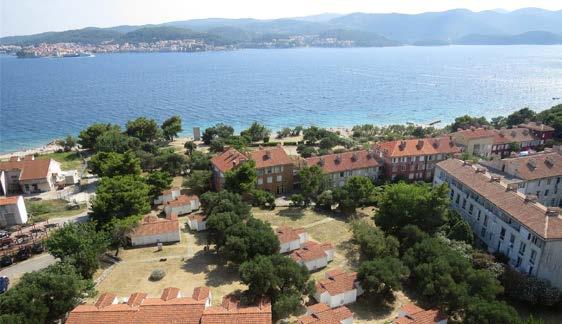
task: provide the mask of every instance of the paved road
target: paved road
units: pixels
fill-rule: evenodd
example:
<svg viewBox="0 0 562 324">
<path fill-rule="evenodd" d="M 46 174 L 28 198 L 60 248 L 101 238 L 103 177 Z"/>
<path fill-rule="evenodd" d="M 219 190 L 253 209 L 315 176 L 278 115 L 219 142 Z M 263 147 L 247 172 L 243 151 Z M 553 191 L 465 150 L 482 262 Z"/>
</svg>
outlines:
<svg viewBox="0 0 562 324">
<path fill-rule="evenodd" d="M 11 266 L 0 271 L 0 276 L 7 276 L 13 283 L 13 279 L 20 277 L 25 273 L 39 270 L 44 268 L 54 263 L 56 260 L 53 256 L 47 253 L 43 253 L 25 261 L 15 264 Z"/>
</svg>

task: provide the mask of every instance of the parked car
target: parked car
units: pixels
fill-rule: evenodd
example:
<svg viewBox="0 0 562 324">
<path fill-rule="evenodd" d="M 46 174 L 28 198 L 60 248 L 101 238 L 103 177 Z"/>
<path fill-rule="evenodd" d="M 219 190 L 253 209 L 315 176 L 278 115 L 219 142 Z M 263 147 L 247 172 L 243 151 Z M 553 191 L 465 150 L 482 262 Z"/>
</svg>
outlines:
<svg viewBox="0 0 562 324">
<path fill-rule="evenodd" d="M 44 247 L 42 243 L 34 243 L 31 248 L 31 252 L 34 254 L 38 254 L 43 252 L 44 251 Z"/>
<path fill-rule="evenodd" d="M 31 256 L 31 249 L 28 247 L 24 247 L 26 248 L 22 248 L 16 253 L 15 258 L 16 261 L 23 261 L 29 259 Z"/>
<path fill-rule="evenodd" d="M 7 246 L 11 245 L 13 243 L 13 239 L 11 237 L 7 236 L 8 237 L 4 237 L 0 238 L 0 247 Z"/>
<path fill-rule="evenodd" d="M 0 279 L 0 294 L 2 294 L 8 290 L 9 284 L 9 278 L 5 276 L 1 276 Z"/>
<path fill-rule="evenodd" d="M 2 238 L 9 237 L 10 235 L 10 233 L 4 230 L 0 230 L 0 238 Z"/>
<path fill-rule="evenodd" d="M 1 267 L 5 267 L 9 266 L 13 264 L 13 258 L 11 257 L 12 256 L 6 255 L 1 258 L 0 259 L 0 265 Z"/>
</svg>

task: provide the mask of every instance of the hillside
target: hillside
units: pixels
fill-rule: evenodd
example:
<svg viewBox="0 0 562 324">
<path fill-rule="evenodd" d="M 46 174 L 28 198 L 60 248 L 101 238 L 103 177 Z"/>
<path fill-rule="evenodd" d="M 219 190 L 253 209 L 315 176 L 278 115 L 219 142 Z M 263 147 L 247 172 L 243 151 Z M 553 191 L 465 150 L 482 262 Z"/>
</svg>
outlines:
<svg viewBox="0 0 562 324">
<path fill-rule="evenodd" d="M 562 35 L 558 35 L 553 33 L 536 31 L 515 35 L 489 35 L 471 34 L 454 41 L 455 44 L 470 45 L 511 45 L 534 44 L 547 45 L 562 44 Z"/>
</svg>

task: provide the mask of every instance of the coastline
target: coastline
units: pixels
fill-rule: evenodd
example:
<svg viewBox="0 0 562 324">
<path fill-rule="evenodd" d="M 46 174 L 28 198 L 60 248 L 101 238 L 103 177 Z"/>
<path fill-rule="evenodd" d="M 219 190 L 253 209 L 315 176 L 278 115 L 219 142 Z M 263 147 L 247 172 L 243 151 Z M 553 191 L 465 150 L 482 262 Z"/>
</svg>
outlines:
<svg viewBox="0 0 562 324">
<path fill-rule="evenodd" d="M 6 152 L 0 152 L 0 160 L 6 160 L 13 156 L 23 157 L 23 156 L 39 154 L 44 154 L 53 153 L 63 148 L 61 145 L 56 144 L 56 139 L 44 145 L 33 148 L 25 149 L 21 149 L 16 151 Z"/>
</svg>

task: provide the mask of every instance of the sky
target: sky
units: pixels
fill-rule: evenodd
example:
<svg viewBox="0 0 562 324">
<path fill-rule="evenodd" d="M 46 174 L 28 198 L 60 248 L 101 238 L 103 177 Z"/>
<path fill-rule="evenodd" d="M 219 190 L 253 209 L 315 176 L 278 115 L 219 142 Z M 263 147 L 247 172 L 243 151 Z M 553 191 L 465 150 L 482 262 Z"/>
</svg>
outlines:
<svg viewBox="0 0 562 324">
<path fill-rule="evenodd" d="M 295 17 L 325 13 L 339 13 L 343 14 L 355 12 L 380 13 L 398 12 L 403 13 L 417 13 L 431 11 L 441 11 L 458 8 L 465 8 L 475 11 L 487 10 L 500 8 L 508 10 L 513 10 L 526 7 L 535 7 L 553 10 L 562 10 L 562 1 L 558 0 L 383 0 L 221 0 L 0 0 L 0 36 L 23 35 L 51 31 L 57 31 L 90 27 L 107 27 L 121 25 L 155 24 L 171 21 L 213 17 L 228 18 L 249 18 L 266 19 Z"/>
</svg>

